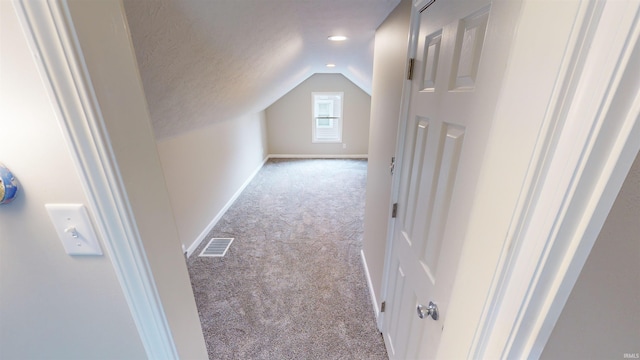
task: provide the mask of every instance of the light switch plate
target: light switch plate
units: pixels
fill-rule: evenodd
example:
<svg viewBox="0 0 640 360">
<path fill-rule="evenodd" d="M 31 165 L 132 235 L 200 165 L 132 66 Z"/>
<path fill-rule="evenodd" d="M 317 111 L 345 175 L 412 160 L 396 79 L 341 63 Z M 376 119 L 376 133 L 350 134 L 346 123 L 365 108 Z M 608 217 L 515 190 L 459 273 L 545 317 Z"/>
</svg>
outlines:
<svg viewBox="0 0 640 360">
<path fill-rule="evenodd" d="M 67 254 L 72 255 L 103 255 L 103 253 L 85 207 L 81 204 L 44 204 L 47 210 L 55 228 Z"/>
</svg>

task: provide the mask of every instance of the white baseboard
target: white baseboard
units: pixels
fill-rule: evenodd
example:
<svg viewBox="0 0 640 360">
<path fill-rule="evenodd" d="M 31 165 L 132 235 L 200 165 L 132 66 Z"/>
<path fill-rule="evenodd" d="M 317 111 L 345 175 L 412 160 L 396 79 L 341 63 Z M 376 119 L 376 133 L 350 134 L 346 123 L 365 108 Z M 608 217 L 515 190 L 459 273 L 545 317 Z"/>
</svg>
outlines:
<svg viewBox="0 0 640 360">
<path fill-rule="evenodd" d="M 367 264 L 365 255 L 363 250 L 360 251 L 360 252 L 363 265 L 367 282 L 368 287 L 376 320 L 379 318 L 380 312 L 380 311 L 373 287 L 372 281 L 370 276 L 369 269 Z"/>
<path fill-rule="evenodd" d="M 190 257 L 192 254 L 198 247 L 221 218 L 240 195 L 257 174 L 264 165 L 269 158 L 268 155 L 262 162 L 247 179 L 242 185 L 234 194 L 225 205 L 217 214 L 213 219 L 189 247 L 187 250 L 187 257 Z"/>
<path fill-rule="evenodd" d="M 368 154 L 270 154 L 267 158 L 300 158 L 317 159 L 328 158 L 333 159 L 333 158 L 356 159 L 368 159 Z"/>
</svg>

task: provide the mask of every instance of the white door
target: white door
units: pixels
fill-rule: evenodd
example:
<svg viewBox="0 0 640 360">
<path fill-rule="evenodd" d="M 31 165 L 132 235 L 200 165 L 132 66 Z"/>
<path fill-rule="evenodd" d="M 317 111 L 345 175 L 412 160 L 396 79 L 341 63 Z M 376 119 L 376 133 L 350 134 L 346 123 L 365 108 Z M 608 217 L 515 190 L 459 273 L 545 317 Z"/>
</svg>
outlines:
<svg viewBox="0 0 640 360">
<path fill-rule="evenodd" d="M 397 216 L 394 227 L 392 250 L 388 271 L 386 310 L 383 332 L 389 355 L 393 359 L 435 358 L 441 333 L 446 325 L 447 308 L 479 173 L 504 70 L 512 34 L 501 33 L 500 29 L 516 18 L 517 14 L 505 5 L 498 14 L 488 0 L 447 1 L 439 0 L 420 13 L 420 22 L 409 112 L 406 128 Z M 430 317 L 419 318 L 417 309 L 419 305 L 427 306 L 431 302 L 435 303 L 440 311 L 437 321 Z"/>
</svg>

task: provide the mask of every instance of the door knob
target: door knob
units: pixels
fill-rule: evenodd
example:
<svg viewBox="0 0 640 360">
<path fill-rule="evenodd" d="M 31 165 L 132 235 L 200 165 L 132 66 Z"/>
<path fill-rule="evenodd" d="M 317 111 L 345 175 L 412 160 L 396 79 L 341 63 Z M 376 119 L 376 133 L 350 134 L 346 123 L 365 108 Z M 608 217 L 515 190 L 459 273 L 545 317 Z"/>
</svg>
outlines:
<svg viewBox="0 0 640 360">
<path fill-rule="evenodd" d="M 438 320 L 439 316 L 438 308 L 437 305 L 430 301 L 428 306 L 420 305 L 417 306 L 417 312 L 420 319 L 423 319 L 430 316 L 434 320 Z"/>
</svg>

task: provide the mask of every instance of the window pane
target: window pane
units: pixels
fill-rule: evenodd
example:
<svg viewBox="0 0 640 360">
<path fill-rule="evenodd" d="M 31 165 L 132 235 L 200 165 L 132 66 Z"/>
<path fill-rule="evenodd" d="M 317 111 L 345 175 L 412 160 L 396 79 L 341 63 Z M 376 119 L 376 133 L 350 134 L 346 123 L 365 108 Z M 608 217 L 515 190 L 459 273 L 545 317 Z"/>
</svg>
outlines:
<svg viewBox="0 0 640 360">
<path fill-rule="evenodd" d="M 333 127 L 333 119 L 319 118 L 317 119 L 316 120 L 316 126 L 319 127 L 325 128 L 329 128 Z"/>
<path fill-rule="evenodd" d="M 331 112 L 330 111 L 330 104 L 326 103 L 319 103 L 318 106 L 318 112 L 317 116 L 321 117 L 325 116 L 324 117 L 332 116 Z"/>
<path fill-rule="evenodd" d="M 342 101 L 343 93 L 314 92 L 312 95 L 313 106 L 312 139 L 313 142 L 319 142 L 338 143 L 342 141 Z"/>
</svg>

